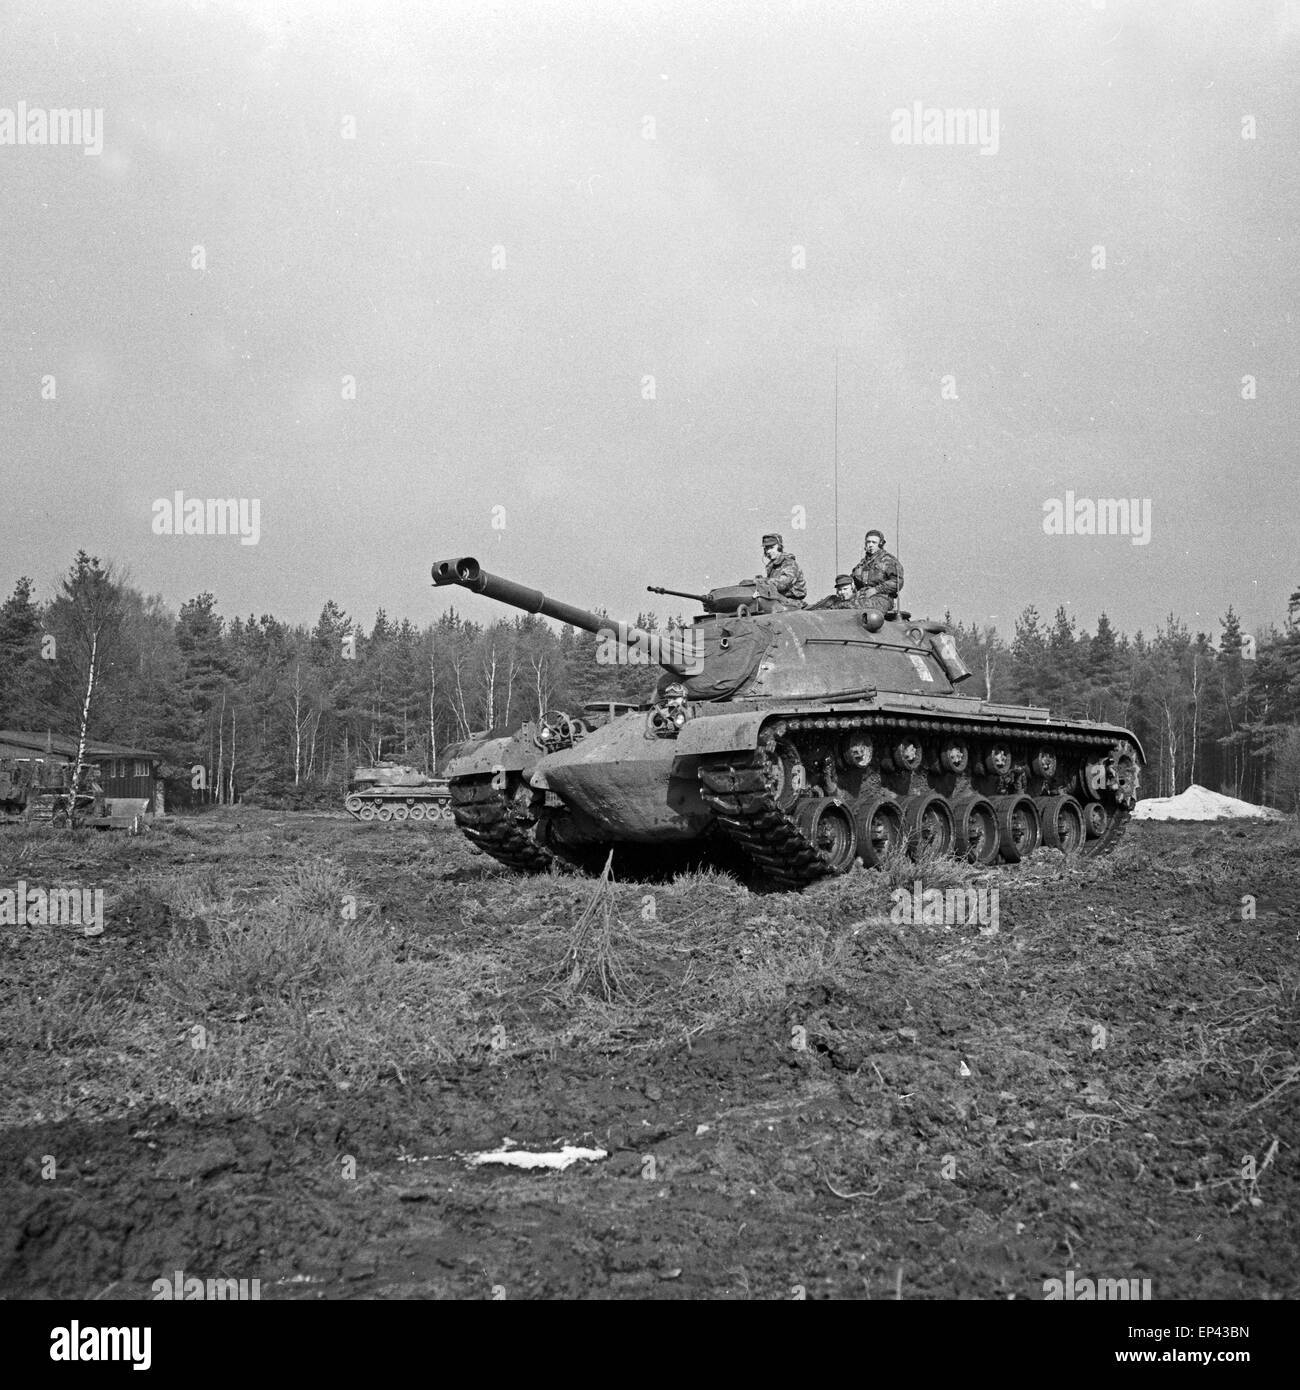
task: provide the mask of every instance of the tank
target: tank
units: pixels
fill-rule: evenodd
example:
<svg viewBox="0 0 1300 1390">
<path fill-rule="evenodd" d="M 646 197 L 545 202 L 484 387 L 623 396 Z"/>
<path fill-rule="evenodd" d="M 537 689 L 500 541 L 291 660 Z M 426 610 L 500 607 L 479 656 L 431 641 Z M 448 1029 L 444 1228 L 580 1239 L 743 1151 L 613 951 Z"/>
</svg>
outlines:
<svg viewBox="0 0 1300 1390">
<path fill-rule="evenodd" d="M 72 766 L 69 762 L 25 757 L 0 759 L 0 821 L 46 822 L 60 828 L 68 825 L 71 796 Z M 103 829 L 138 829 L 148 810 L 148 799 L 106 799 L 100 784 L 101 772 L 98 764 L 85 762 L 73 820 L 74 825 Z"/>
<path fill-rule="evenodd" d="M 1041 845 L 1086 856 L 1107 853 L 1119 841 L 1136 798 L 1144 751 L 1128 729 L 1091 721 L 1053 719 L 1046 708 L 1001 703 L 960 692 L 968 676 L 950 626 L 901 611 L 791 608 L 758 580 L 691 596 L 703 609 L 690 627 L 665 634 L 645 632 L 488 573 L 471 556 L 434 563 L 434 585 L 454 585 L 597 634 L 606 660 L 654 661 L 664 668 L 652 702 L 592 721 L 556 710 L 506 736 L 489 738 L 463 751 L 445 768 L 455 820 L 471 843 L 517 872 L 542 872 L 557 860 L 597 872 L 612 849 L 634 869 L 693 862 L 737 867 L 750 879 L 795 889 L 860 864 L 874 868 L 895 845 L 952 855 L 985 866 L 1019 861 Z"/>
<path fill-rule="evenodd" d="M 356 769 L 345 799 L 345 809 L 358 820 L 405 821 L 436 821 L 441 818 L 451 820 L 450 795 L 447 778 L 429 777 L 413 767 L 398 763 L 380 762 L 372 767 Z"/>
</svg>

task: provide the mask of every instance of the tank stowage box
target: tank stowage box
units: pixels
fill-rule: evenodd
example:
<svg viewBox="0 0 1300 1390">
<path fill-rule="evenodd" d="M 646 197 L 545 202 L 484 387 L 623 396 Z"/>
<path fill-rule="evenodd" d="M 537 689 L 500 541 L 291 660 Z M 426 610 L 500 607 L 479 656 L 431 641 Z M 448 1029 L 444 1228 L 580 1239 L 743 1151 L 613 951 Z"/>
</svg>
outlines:
<svg viewBox="0 0 1300 1390">
<path fill-rule="evenodd" d="M 559 712 L 468 748 L 445 768 L 456 823 L 475 845 L 517 871 L 543 871 L 556 859 L 598 871 L 612 848 L 631 863 L 726 862 L 761 880 L 797 888 L 860 863 L 873 868 L 893 845 L 926 846 L 983 865 L 1022 859 L 1041 843 L 1068 852 L 1102 854 L 1116 845 L 1136 799 L 1143 752 L 1131 731 L 1104 723 L 1054 720 L 1044 708 L 1009 705 L 961 694 L 968 675 L 948 626 L 902 612 L 793 609 L 756 581 L 698 595 L 704 610 L 689 628 L 650 634 L 489 574 L 469 557 L 435 563 L 434 584 L 455 584 L 525 611 L 552 617 L 649 656 L 665 669 L 652 704 L 607 716 L 598 727 Z"/>
</svg>

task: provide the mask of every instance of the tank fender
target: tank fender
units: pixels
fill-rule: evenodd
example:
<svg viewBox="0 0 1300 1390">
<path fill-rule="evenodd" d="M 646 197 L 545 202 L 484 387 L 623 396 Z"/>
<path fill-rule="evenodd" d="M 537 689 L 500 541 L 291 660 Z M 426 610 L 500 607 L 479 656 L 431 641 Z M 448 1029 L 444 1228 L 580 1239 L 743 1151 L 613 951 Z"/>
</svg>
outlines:
<svg viewBox="0 0 1300 1390">
<path fill-rule="evenodd" d="M 688 720 L 675 739 L 676 754 L 686 756 L 755 749 L 758 745 L 759 731 L 764 721 L 772 718 L 774 713 L 763 711 L 745 711 L 727 715 L 711 715 Z"/>
<path fill-rule="evenodd" d="M 1146 766 L 1147 760 L 1145 752 L 1136 735 L 1127 729 L 1116 728 L 1115 733 L 1123 737 L 1115 741 L 1127 740 L 1134 748 L 1137 760 L 1140 766 Z"/>
<path fill-rule="evenodd" d="M 448 764 L 443 775 L 454 778 L 494 773 L 498 771 L 517 772 L 531 768 L 540 756 L 530 736 L 532 725 L 526 727 L 514 736 L 491 739 L 477 745 Z"/>
<path fill-rule="evenodd" d="M 1097 723 L 1093 721 L 1068 720 L 1059 722 L 1073 731 L 1097 736 L 1099 740 L 1108 740 L 1114 743 L 1127 742 L 1132 745 L 1139 766 L 1145 766 L 1147 762 L 1146 754 L 1140 741 L 1132 731 L 1121 726 Z"/>
<path fill-rule="evenodd" d="M 678 755 L 693 755 L 750 750 L 758 747 L 761 725 L 785 714 L 790 715 L 806 712 L 774 709 L 765 711 L 738 711 L 733 714 L 714 714 L 689 720 L 674 740 Z M 1146 764 L 1145 753 L 1136 736 L 1130 731 L 1117 726 L 1102 725 L 1096 732 L 1118 739 L 1127 739 L 1133 746 L 1140 764 Z M 1005 736 L 1009 732 L 990 719 L 988 732 Z M 1083 721 L 1075 721 L 1069 727 L 1081 731 L 1089 727 Z M 1032 733 L 1015 731 L 1020 738 L 1032 738 Z M 534 785 L 544 785 L 534 777 Z M 912 712 L 911 707 L 903 707 L 908 714 Z"/>
</svg>

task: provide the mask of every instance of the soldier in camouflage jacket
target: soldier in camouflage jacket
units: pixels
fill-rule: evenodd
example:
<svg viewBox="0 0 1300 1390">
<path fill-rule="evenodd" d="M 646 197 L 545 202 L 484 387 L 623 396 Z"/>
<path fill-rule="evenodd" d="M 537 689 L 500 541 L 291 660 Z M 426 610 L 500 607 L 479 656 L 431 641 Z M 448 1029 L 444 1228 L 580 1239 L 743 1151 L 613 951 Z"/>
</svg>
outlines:
<svg viewBox="0 0 1300 1390">
<path fill-rule="evenodd" d="M 885 537 L 881 531 L 872 528 L 865 535 L 865 555 L 851 573 L 857 590 L 854 601 L 856 607 L 877 608 L 887 612 L 897 607 L 897 599 L 903 585 L 903 569 L 899 561 L 884 548 Z"/>
<path fill-rule="evenodd" d="M 853 607 L 854 583 L 851 575 L 841 574 L 836 577 L 834 592 L 816 603 L 809 605 L 810 609 L 818 610 L 833 609 L 849 609 Z"/>
<path fill-rule="evenodd" d="M 794 555 L 784 553 L 782 536 L 776 532 L 763 535 L 763 546 L 766 563 L 766 573 L 758 577 L 767 581 L 783 599 L 795 606 L 802 607 L 806 594 L 806 585 L 804 577 Z"/>
</svg>

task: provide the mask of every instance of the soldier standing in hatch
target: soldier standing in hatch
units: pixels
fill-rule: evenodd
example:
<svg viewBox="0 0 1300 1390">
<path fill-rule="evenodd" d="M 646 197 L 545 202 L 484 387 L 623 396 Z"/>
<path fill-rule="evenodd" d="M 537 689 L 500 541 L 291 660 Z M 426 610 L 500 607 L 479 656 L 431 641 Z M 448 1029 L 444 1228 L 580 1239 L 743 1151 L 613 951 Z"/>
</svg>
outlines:
<svg viewBox="0 0 1300 1390">
<path fill-rule="evenodd" d="M 834 593 L 811 605 L 810 610 L 838 609 L 853 609 L 854 581 L 850 574 L 841 574 L 836 576 Z"/>
<path fill-rule="evenodd" d="M 766 573 L 761 576 L 783 599 L 797 607 L 803 607 L 806 594 L 806 582 L 794 555 L 784 553 L 783 538 L 779 533 L 768 533 L 761 538 L 766 562 Z"/>
<path fill-rule="evenodd" d="M 903 569 L 899 561 L 885 549 L 885 538 L 883 532 L 873 528 L 866 533 L 864 540 L 866 553 L 851 574 L 857 590 L 853 600 L 855 608 L 876 609 L 888 613 L 897 608 L 897 599 L 903 585 Z"/>
</svg>

